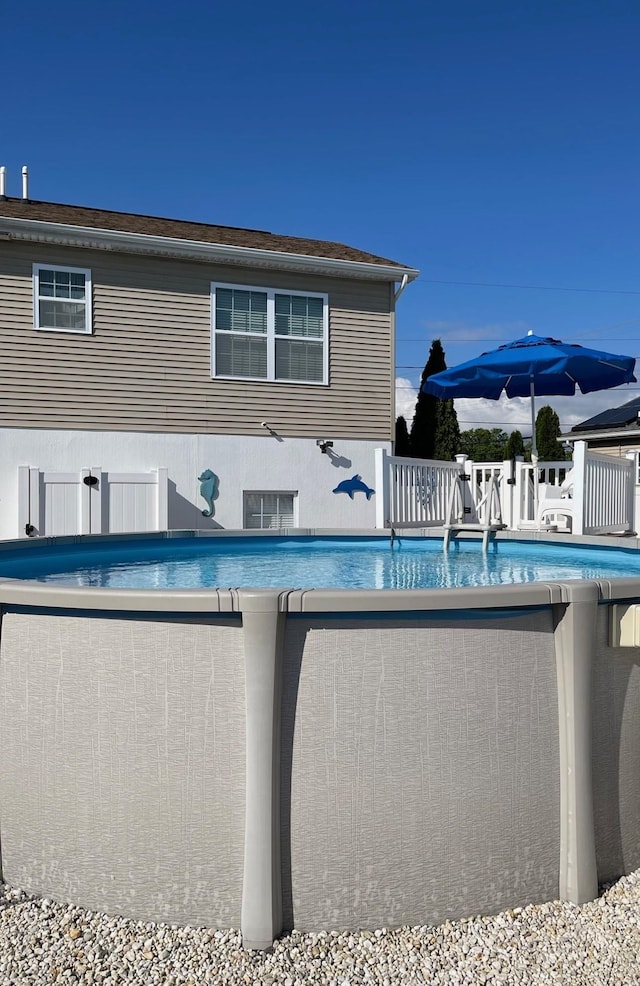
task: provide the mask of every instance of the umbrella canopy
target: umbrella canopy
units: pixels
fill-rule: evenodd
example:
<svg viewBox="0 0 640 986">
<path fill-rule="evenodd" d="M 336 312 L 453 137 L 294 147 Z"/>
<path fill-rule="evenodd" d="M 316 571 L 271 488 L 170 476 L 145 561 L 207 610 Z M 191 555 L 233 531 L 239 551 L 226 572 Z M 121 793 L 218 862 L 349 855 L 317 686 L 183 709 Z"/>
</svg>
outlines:
<svg viewBox="0 0 640 986">
<path fill-rule="evenodd" d="M 534 396 L 558 396 L 574 394 L 577 386 L 583 394 L 615 387 L 623 383 L 636 382 L 634 374 L 635 358 L 607 353 L 529 333 L 530 334 L 459 365 L 428 377 L 422 387 L 422 391 L 444 399 L 457 398 L 487 398 L 497 400 L 504 391 L 509 398 L 530 396 L 532 400 L 532 454 L 536 456 Z"/>
</svg>

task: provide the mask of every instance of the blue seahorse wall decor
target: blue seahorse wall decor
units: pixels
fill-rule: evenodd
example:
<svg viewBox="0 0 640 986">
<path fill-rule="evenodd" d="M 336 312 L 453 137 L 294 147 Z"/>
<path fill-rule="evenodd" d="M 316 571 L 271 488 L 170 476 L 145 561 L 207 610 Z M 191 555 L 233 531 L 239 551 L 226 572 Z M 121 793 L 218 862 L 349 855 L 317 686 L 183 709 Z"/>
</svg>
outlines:
<svg viewBox="0 0 640 986">
<path fill-rule="evenodd" d="M 202 472 L 197 479 L 200 481 L 200 495 L 204 498 L 208 505 L 208 510 L 201 510 L 204 517 L 212 517 L 214 513 L 214 509 L 213 500 L 216 498 L 218 490 L 218 478 L 211 470 L 207 469 Z"/>
<path fill-rule="evenodd" d="M 339 483 L 337 487 L 333 489 L 332 493 L 347 493 L 353 501 L 355 492 L 364 492 L 368 501 L 376 491 L 367 486 L 362 480 L 360 475 L 354 475 L 351 479 L 345 480 Z"/>
</svg>

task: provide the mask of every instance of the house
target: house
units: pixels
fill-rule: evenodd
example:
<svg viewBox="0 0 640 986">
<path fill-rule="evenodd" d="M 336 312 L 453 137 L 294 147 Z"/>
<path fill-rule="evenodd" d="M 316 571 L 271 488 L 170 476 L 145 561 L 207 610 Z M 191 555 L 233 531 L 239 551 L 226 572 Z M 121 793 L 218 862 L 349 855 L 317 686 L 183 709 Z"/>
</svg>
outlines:
<svg viewBox="0 0 640 986">
<path fill-rule="evenodd" d="M 592 450 L 619 456 L 640 449 L 640 396 L 619 407 L 608 409 L 574 426 L 570 432 L 561 436 L 562 441 L 572 442 L 584 440 Z"/>
<path fill-rule="evenodd" d="M 0 329 L 3 337 L 0 370 L 0 537 L 123 530 L 291 527 L 314 528 L 374 528 L 376 495 L 334 493 L 341 482 L 360 475 L 363 486 L 374 488 L 374 448 L 391 449 L 394 425 L 394 334 L 396 300 L 417 270 L 343 244 L 236 228 L 30 200 L 24 182 L 22 198 L 7 197 L 0 183 Z"/>
</svg>

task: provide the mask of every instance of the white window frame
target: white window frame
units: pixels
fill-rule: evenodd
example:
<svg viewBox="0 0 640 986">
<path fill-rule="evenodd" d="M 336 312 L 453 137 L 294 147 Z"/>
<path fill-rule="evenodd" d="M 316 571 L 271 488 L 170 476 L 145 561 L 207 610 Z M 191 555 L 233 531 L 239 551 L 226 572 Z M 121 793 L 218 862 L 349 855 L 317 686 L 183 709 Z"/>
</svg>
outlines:
<svg viewBox="0 0 640 986">
<path fill-rule="evenodd" d="M 242 494 L 243 498 L 242 509 L 243 530 L 269 530 L 273 531 L 284 530 L 289 530 L 298 527 L 298 504 L 299 496 L 297 490 L 264 490 L 243 489 Z M 292 527 L 269 527 L 249 528 L 247 525 L 247 496 L 289 496 L 293 498 L 292 523 Z"/>
<path fill-rule="evenodd" d="M 92 288 L 91 269 L 80 268 L 57 264 L 51 264 L 33 263 L 33 295 L 34 317 L 34 328 L 39 331 L 69 333 L 74 335 L 87 334 L 92 334 L 93 330 L 92 319 Z M 85 323 L 84 328 L 80 329 L 61 328 L 48 326 L 40 324 L 40 300 L 52 300 L 40 296 L 40 274 L 42 270 L 74 274 L 83 274 L 85 279 Z"/>
<path fill-rule="evenodd" d="M 294 290 L 280 287 L 274 288 L 244 284 L 237 284 L 222 282 L 211 282 L 211 375 L 213 379 L 236 380 L 244 380 L 254 383 L 276 383 L 282 385 L 292 384 L 314 386 L 327 386 L 329 382 L 329 308 L 328 293 Z M 243 333 L 258 338 L 267 338 L 267 377 L 255 377 L 233 376 L 217 373 L 216 368 L 216 292 L 218 288 L 262 293 L 267 295 L 267 331 L 266 336 L 256 333 Z M 322 340 L 316 337 L 284 336 L 276 336 L 275 329 L 275 294 L 291 295 L 323 299 L 323 333 Z M 275 359 L 276 337 L 306 342 L 323 342 L 323 371 L 322 380 L 316 381 L 275 378 Z M 244 334 L 232 333 L 220 330 L 220 334 Z"/>
</svg>

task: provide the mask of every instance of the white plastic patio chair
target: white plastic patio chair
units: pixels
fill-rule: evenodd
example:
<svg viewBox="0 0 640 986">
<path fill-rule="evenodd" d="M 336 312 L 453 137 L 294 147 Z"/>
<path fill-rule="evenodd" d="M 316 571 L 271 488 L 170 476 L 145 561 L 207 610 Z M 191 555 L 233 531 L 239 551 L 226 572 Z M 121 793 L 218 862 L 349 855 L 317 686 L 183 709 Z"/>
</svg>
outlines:
<svg viewBox="0 0 640 986">
<path fill-rule="evenodd" d="M 572 528 L 573 516 L 573 469 L 566 474 L 565 480 L 559 487 L 542 483 L 539 488 L 539 497 L 536 516 L 538 530 L 545 530 L 553 527 L 567 531 Z"/>
</svg>

